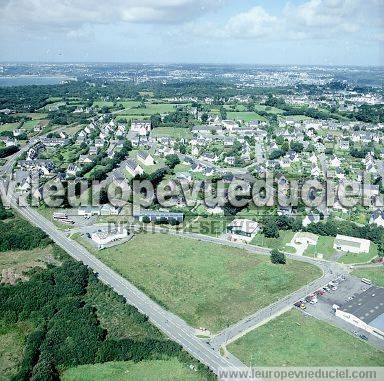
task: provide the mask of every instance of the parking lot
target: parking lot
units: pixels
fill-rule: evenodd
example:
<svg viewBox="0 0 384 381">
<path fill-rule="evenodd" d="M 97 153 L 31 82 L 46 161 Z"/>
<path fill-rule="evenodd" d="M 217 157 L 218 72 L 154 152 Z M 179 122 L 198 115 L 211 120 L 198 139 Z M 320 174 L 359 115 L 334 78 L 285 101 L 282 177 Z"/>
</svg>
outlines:
<svg viewBox="0 0 384 381">
<path fill-rule="evenodd" d="M 384 306 L 384 289 L 375 287 L 364 283 L 360 279 L 353 276 L 348 275 L 341 278 L 335 278 L 335 282 L 327 285 L 322 289 L 304 299 L 295 303 L 295 307 L 312 316 L 340 328 L 381 349 L 384 349 L 384 340 L 357 327 L 336 316 L 333 308 L 334 304 L 340 307 L 350 308 L 349 312 L 353 314 L 357 313 L 358 318 L 369 316 L 376 313 L 376 315 L 382 310 L 378 307 Z M 363 312 L 361 308 L 363 298 L 364 300 L 364 306 L 367 310 Z"/>
</svg>

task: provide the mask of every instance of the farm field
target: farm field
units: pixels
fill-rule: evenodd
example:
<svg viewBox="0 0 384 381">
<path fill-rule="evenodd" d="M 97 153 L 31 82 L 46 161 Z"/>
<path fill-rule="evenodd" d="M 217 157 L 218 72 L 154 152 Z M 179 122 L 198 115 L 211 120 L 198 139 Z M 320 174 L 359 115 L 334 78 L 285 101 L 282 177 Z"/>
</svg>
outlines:
<svg viewBox="0 0 384 381">
<path fill-rule="evenodd" d="M 97 257 L 131 281 L 154 299 L 195 327 L 205 327 L 215 333 L 227 326 L 281 298 L 321 275 L 320 271 L 317 267 L 297 261 L 289 261 L 285 266 L 273 265 L 268 256 L 249 254 L 243 250 L 161 234 L 142 234 L 135 236 L 131 241 L 112 248 L 99 251 L 92 250 Z"/>
<path fill-rule="evenodd" d="M 245 363 L 252 366 L 305 366 L 361 366 L 384 366 L 384 353 L 374 348 L 357 338 L 333 326 L 306 315 L 296 310 L 292 310 L 259 327 L 228 346 L 228 350 Z"/>
<path fill-rule="evenodd" d="M 384 287 L 384 266 L 379 267 L 369 268 L 365 268 L 357 269 L 352 271 L 352 275 L 353 275 L 360 278 L 366 278 L 371 280 L 373 284 L 374 284 L 380 287 Z"/>
<path fill-rule="evenodd" d="M 0 126 L 0 132 L 3 131 L 12 131 L 17 128 L 19 127 L 20 123 L 18 122 L 14 122 L 12 123 L 5 123 L 1 125 Z"/>
<path fill-rule="evenodd" d="M 176 359 L 168 360 L 156 360 L 144 361 L 136 363 L 131 361 L 121 362 L 109 362 L 101 364 L 88 365 L 84 365 L 68 369 L 62 376 L 61 381 L 102 381 L 106 380 L 115 381 L 127 381 L 146 380 L 169 381 L 175 380 L 196 381 L 204 380 L 204 378 L 193 371 Z"/>
</svg>

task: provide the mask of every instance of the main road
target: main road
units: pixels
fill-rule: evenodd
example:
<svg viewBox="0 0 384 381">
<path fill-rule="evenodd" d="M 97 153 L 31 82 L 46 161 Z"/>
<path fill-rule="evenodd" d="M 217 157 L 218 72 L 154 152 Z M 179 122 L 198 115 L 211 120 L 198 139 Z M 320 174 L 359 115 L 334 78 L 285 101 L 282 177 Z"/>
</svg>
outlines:
<svg viewBox="0 0 384 381">
<path fill-rule="evenodd" d="M 202 363 L 209 367 L 214 373 L 218 374 L 219 369 L 228 367 L 235 368 L 245 367 L 246 366 L 234 357 L 226 358 L 219 353 L 219 351 L 213 349 L 209 343 L 195 336 L 195 330 L 178 317 L 160 306 L 127 280 L 111 269 L 93 255 L 82 246 L 69 238 L 64 233 L 59 231 L 53 224 L 35 210 L 29 207 L 23 206 L 19 206 L 16 197 L 9 200 L 11 207 L 32 224 L 38 227 L 42 230 L 59 246 L 67 252 L 70 256 L 91 268 L 97 275 L 99 279 L 113 288 L 116 292 L 124 297 L 128 303 L 136 307 L 139 311 L 147 316 L 151 322 L 170 338 L 181 345 L 185 350 Z M 11 159 L 3 168 L 3 173 L 13 167 L 13 163 L 19 155 L 15 155 Z M 0 182 L 4 183 L 4 179 L 0 179 Z M 1 196 L 6 197 L 5 193 Z"/>
<path fill-rule="evenodd" d="M 247 317 L 224 330 L 208 342 L 196 337 L 194 328 L 190 326 L 182 319 L 160 306 L 127 280 L 111 269 L 79 244 L 68 237 L 65 232 L 59 231 L 53 224 L 34 209 L 26 206 L 21 207 L 14 196 L 9 204 L 31 223 L 42 230 L 59 246 L 75 259 L 90 267 L 97 274 L 99 279 L 113 288 L 116 292 L 124 297 L 128 303 L 136 307 L 139 311 L 147 316 L 151 322 L 170 338 L 181 345 L 190 354 L 217 374 L 220 368 L 240 368 L 246 366 L 234 356 L 223 357 L 220 353 L 220 347 L 242 335 L 262 323 L 273 314 L 277 314 L 292 306 L 293 302 L 311 292 L 334 277 L 335 272 L 340 272 L 341 268 L 326 262 L 319 262 L 307 257 L 295 258 L 317 265 L 323 269 L 323 277 L 317 280 L 279 301 Z M 210 237 L 199 234 L 187 233 L 181 233 L 187 238 L 200 240 L 223 245 L 227 245 L 260 254 L 269 255 L 270 250 L 265 248 L 232 242 L 219 238 Z M 17 158 L 36 142 L 30 142 L 23 150 L 12 156 L 3 167 L 0 175 L 10 173 Z M 170 234 L 181 234 L 170 230 Z"/>
</svg>

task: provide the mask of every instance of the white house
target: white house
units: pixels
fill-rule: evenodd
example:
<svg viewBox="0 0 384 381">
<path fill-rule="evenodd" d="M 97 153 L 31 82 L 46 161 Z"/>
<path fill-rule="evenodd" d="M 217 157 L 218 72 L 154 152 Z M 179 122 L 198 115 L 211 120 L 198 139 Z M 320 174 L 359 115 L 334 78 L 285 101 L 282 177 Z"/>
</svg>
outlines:
<svg viewBox="0 0 384 381">
<path fill-rule="evenodd" d="M 252 241 L 252 240 L 260 230 L 260 226 L 257 222 L 247 219 L 235 219 L 229 224 L 227 226 L 228 237 L 230 241 L 239 242 L 243 242 L 248 243 Z"/>
<path fill-rule="evenodd" d="M 126 162 L 125 169 L 134 177 L 137 175 L 142 175 L 144 171 L 143 170 L 141 166 L 133 159 L 128 159 Z"/>
<path fill-rule="evenodd" d="M 142 136 L 144 135 L 148 135 L 151 130 L 151 122 L 149 121 L 141 121 L 137 120 L 131 122 L 131 127 L 130 131 L 133 132 L 134 132 Z"/>
<path fill-rule="evenodd" d="M 330 167 L 334 167 L 335 168 L 340 166 L 341 164 L 341 163 L 340 159 L 335 156 L 332 156 L 330 161 L 329 163 Z"/>
<path fill-rule="evenodd" d="M 150 166 L 155 164 L 155 162 L 151 154 L 147 152 L 143 151 L 139 151 L 137 154 L 137 158 L 140 163 L 146 166 Z"/>
<path fill-rule="evenodd" d="M 235 121 L 231 120 L 223 120 L 222 123 L 223 126 L 226 130 L 231 131 L 235 128 L 239 127 L 237 123 Z"/>
<path fill-rule="evenodd" d="M 320 215 L 312 213 L 308 214 L 303 220 L 302 225 L 305 227 L 312 223 L 316 223 L 320 221 Z"/>
<path fill-rule="evenodd" d="M 371 214 L 369 222 L 371 224 L 375 224 L 378 226 L 384 227 L 384 211 L 379 209 L 377 209 Z"/>
</svg>

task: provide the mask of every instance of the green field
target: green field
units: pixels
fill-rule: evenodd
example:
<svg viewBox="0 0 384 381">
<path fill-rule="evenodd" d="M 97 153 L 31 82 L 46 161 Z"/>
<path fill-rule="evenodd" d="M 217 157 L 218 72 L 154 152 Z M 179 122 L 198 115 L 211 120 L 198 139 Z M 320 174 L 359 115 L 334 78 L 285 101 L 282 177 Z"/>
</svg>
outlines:
<svg viewBox="0 0 384 381">
<path fill-rule="evenodd" d="M 23 350 L 25 338 L 30 329 L 30 325 L 25 323 L 12 324 L 8 324 L 0 320 L 0 381 L 10 380 L 17 372 L 23 357 Z"/>
<path fill-rule="evenodd" d="M 306 250 L 304 254 L 304 255 L 315 258 L 318 254 L 323 254 L 323 258 L 329 260 L 333 255 L 335 251 L 333 248 L 333 245 L 335 237 L 325 236 L 318 236 L 318 238 L 317 245 L 309 245 Z"/>
<path fill-rule="evenodd" d="M 337 261 L 345 264 L 364 263 L 370 262 L 371 260 L 377 256 L 377 245 L 371 242 L 370 249 L 368 253 L 346 253 Z"/>
<path fill-rule="evenodd" d="M 306 315 L 296 310 L 291 310 L 266 324 L 252 331 L 237 341 L 229 345 L 228 350 L 248 365 L 256 366 L 384 366 L 384 353 L 374 348 L 357 338 L 348 334 L 340 329 Z"/>
<path fill-rule="evenodd" d="M 161 113 L 159 114 L 165 113 L 169 113 L 175 111 L 175 107 L 178 104 L 166 103 L 146 103 L 146 108 L 136 108 L 140 104 L 138 103 L 135 105 L 130 103 L 126 109 L 117 111 L 116 114 L 120 116 L 133 117 L 149 116 L 154 114 Z M 124 102 L 120 102 L 124 104 Z"/>
<path fill-rule="evenodd" d="M 384 266 L 379 266 L 381 267 L 367 268 L 357 269 L 353 271 L 352 272 L 352 276 L 353 275 L 360 278 L 365 278 L 369 279 L 376 285 L 380 287 L 384 287 Z"/>
<path fill-rule="evenodd" d="M 288 251 L 286 250 L 290 248 L 285 245 L 291 241 L 295 233 L 293 231 L 289 230 L 280 230 L 279 233 L 279 238 L 269 238 L 265 237 L 262 233 L 256 235 L 251 242 L 251 244 L 259 246 L 267 247 L 273 249 L 283 250 Z"/>
<path fill-rule="evenodd" d="M 195 381 L 204 380 L 204 378 L 180 362 L 176 359 L 158 360 L 145 361 L 137 363 L 131 362 L 111 362 L 100 364 L 77 366 L 79 367 L 69 369 L 63 373 L 61 381 L 102 381 L 106 380 L 111 381 L 134 381 L 139 380 L 152 381 L 171 381 L 176 380 Z"/>
<path fill-rule="evenodd" d="M 265 111 L 272 114 L 283 114 L 284 112 L 284 110 L 279 109 L 279 108 L 262 105 L 255 104 L 255 110 L 258 111 Z"/>
<path fill-rule="evenodd" d="M 12 131 L 17 128 L 18 128 L 20 124 L 19 122 L 15 122 L 13 123 L 5 123 L 1 125 L 0 126 L 0 132 L 3 131 Z"/>
<path fill-rule="evenodd" d="M 243 111 L 241 112 L 227 112 L 227 117 L 228 119 L 239 120 L 243 120 L 244 122 L 248 122 L 254 120 L 256 120 L 265 121 L 266 119 L 258 114 L 254 112 L 251 112 Z"/>
<path fill-rule="evenodd" d="M 248 253 L 242 250 L 163 234 L 141 234 L 135 236 L 131 241 L 112 248 L 94 252 L 102 261 L 117 271 L 171 311 L 179 315 L 194 327 L 205 327 L 215 332 L 268 305 L 321 275 L 320 271 L 317 267 L 297 261 L 288 261 L 286 266 L 272 265 L 269 257 Z"/>
</svg>

